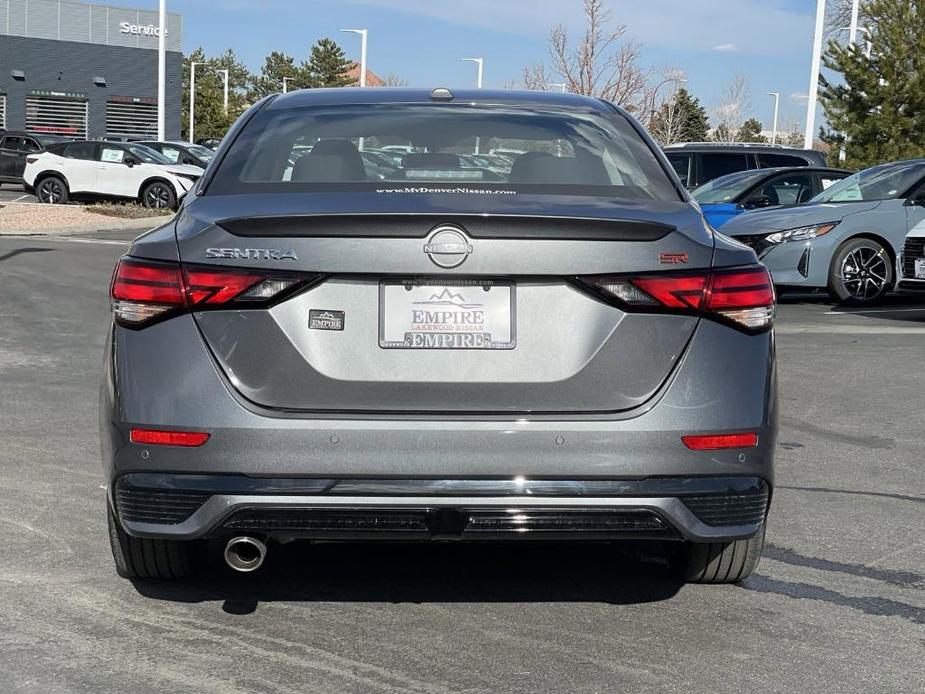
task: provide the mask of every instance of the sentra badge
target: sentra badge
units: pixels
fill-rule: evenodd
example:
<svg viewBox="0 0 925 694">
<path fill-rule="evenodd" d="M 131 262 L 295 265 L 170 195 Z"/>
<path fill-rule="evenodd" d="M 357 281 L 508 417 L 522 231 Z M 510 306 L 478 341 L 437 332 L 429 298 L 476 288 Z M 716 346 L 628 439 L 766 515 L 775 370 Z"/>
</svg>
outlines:
<svg viewBox="0 0 925 694">
<path fill-rule="evenodd" d="M 206 258 L 219 258 L 234 259 L 257 260 L 297 260 L 296 254 L 290 249 L 285 249 L 239 248 L 207 248 L 205 254 Z"/>
</svg>

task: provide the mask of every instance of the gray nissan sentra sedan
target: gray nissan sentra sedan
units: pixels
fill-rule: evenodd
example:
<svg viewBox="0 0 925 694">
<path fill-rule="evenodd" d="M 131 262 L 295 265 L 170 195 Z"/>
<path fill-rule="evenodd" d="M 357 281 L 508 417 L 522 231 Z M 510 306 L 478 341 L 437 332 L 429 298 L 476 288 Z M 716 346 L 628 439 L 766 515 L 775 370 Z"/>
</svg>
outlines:
<svg viewBox="0 0 925 694">
<path fill-rule="evenodd" d="M 111 545 L 118 573 L 127 577 L 177 577 L 191 573 L 210 539 L 236 571 L 255 571 L 274 544 L 298 540 L 663 540 L 669 566 L 688 581 L 731 583 L 750 575 L 760 558 L 773 477 L 777 398 L 772 323 L 776 305 L 769 275 L 752 250 L 711 231 L 654 143 L 627 113 L 605 101 L 572 95 L 488 90 L 316 89 L 266 97 L 241 116 L 174 221 L 137 239 L 113 272 L 112 315 L 101 398 L 101 423 Z M 387 175 L 366 172 L 361 149 L 404 145 L 401 163 Z M 511 166 L 482 170 L 459 155 L 505 149 Z"/>
</svg>

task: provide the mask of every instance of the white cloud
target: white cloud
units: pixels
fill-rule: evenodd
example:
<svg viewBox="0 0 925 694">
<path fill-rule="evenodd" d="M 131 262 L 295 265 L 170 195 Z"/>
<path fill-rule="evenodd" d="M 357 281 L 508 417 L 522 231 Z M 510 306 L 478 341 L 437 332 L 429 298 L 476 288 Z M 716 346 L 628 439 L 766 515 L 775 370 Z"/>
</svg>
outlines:
<svg viewBox="0 0 925 694">
<path fill-rule="evenodd" d="M 713 47 L 712 50 L 716 52 L 726 52 L 728 53 L 735 52 L 738 50 L 736 45 L 731 43 L 723 43 L 725 44 L 720 44 Z"/>
<path fill-rule="evenodd" d="M 812 40 L 813 17 L 810 10 L 794 11 L 787 0 L 699 0 L 693 3 L 674 0 L 648 0 L 644 3 L 628 3 L 611 0 L 607 3 L 614 23 L 628 26 L 627 36 L 648 46 L 700 51 L 713 46 L 728 46 L 731 33 L 737 37 L 737 52 L 742 54 L 779 57 L 809 52 Z M 452 2 L 429 0 L 348 0 L 354 4 L 372 6 L 429 17 L 447 22 L 520 35 L 545 36 L 553 26 L 562 23 L 574 32 L 581 31 L 584 21 L 579 0 L 459 0 Z"/>
</svg>

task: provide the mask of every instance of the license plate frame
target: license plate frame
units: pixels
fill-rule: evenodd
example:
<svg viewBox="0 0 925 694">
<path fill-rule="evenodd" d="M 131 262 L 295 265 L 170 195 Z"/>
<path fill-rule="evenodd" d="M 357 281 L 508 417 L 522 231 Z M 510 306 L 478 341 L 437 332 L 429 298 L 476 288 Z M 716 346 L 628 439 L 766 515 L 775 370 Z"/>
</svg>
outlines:
<svg viewBox="0 0 925 694">
<path fill-rule="evenodd" d="M 913 273 L 914 279 L 925 280 L 925 258 L 917 258 L 914 260 Z"/>
<path fill-rule="evenodd" d="M 379 347 L 385 349 L 439 350 L 476 350 L 485 351 L 510 350 L 516 348 L 516 286 L 513 281 L 490 279 L 452 279 L 424 277 L 382 280 L 379 284 Z M 414 319 L 422 316 L 413 313 L 415 305 L 420 305 L 419 311 L 431 311 L 425 316 L 433 320 L 415 323 Z M 399 310 L 404 314 L 401 318 L 394 317 Z M 482 312 L 482 321 L 478 320 L 478 311 Z M 507 325 L 501 318 L 507 314 Z M 491 306 L 485 299 L 491 296 Z"/>
</svg>

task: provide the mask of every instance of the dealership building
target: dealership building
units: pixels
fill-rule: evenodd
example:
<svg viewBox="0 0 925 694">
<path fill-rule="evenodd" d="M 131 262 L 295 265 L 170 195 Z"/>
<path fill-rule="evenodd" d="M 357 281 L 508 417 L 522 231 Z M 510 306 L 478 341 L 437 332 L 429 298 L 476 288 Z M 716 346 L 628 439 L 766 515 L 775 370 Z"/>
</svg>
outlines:
<svg viewBox="0 0 925 694">
<path fill-rule="evenodd" d="M 0 128 L 59 134 L 80 138 L 110 136 L 157 137 L 158 12 L 114 7 L 64 0 L 0 0 Z M 166 50 L 166 137 L 178 140 L 181 126 L 182 52 L 182 16 L 170 12 L 167 19 Z"/>
</svg>

